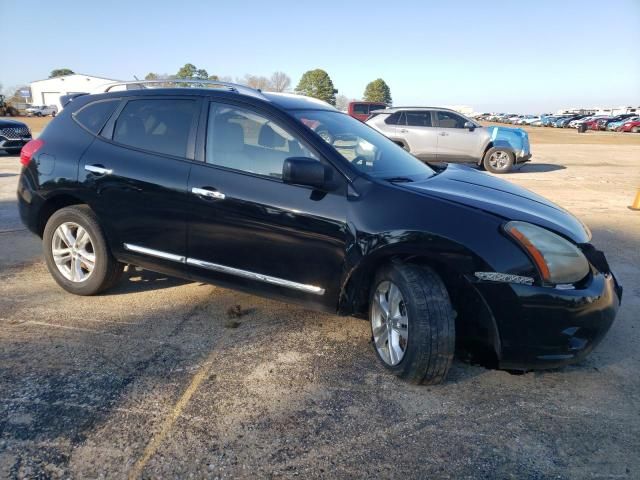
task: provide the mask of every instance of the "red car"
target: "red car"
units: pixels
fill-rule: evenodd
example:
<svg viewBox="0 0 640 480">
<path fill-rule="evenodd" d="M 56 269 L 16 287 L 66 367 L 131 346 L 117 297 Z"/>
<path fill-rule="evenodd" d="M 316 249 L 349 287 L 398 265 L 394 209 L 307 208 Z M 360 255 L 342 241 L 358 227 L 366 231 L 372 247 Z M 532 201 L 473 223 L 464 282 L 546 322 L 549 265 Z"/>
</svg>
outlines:
<svg viewBox="0 0 640 480">
<path fill-rule="evenodd" d="M 640 133 L 640 120 L 635 120 L 633 121 L 629 121 L 622 124 L 618 131 L 625 132 Z"/>
<path fill-rule="evenodd" d="M 595 117 L 585 123 L 587 129 L 590 130 L 599 130 L 599 127 L 598 122 L 603 118 L 609 118 L 607 117 Z"/>
<path fill-rule="evenodd" d="M 371 112 L 373 111 L 387 108 L 386 104 L 379 102 L 366 102 L 362 101 L 360 102 L 350 102 L 348 106 L 348 114 L 353 117 L 363 122 L 369 118 Z"/>
</svg>

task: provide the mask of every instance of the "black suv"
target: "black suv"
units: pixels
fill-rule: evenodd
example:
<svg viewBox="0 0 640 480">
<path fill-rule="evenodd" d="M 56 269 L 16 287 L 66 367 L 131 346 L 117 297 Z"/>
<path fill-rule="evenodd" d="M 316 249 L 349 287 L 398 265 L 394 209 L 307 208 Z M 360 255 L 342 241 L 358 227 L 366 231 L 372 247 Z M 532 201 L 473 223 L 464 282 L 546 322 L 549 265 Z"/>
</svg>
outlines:
<svg viewBox="0 0 640 480">
<path fill-rule="evenodd" d="M 134 82 L 107 93 L 74 96 L 40 136 L 24 147 L 18 194 L 21 217 L 28 228 L 41 237 L 48 269 L 63 289 L 79 295 L 94 295 L 116 284 L 126 264 L 295 302 L 320 310 L 370 318 L 374 349 L 383 365 L 395 373 L 414 382 L 437 383 L 446 376 L 456 347 L 489 364 L 510 369 L 555 367 L 583 357 L 602 339 L 617 313 L 621 291 L 603 255 L 590 244 L 590 233 L 580 221 L 540 196 L 484 173 L 456 164 L 432 169 L 370 127 L 318 100 L 295 95 L 269 93 L 217 82 L 194 88 L 150 88 L 151 82 Z"/>
</svg>

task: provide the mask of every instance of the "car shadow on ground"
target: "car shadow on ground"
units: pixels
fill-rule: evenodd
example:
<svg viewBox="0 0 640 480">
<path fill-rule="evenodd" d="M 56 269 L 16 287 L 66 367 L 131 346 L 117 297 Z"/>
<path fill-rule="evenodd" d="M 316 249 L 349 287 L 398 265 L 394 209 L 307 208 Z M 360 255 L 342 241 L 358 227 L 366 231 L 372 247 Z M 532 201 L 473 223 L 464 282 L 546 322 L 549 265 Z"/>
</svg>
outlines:
<svg viewBox="0 0 640 480">
<path fill-rule="evenodd" d="M 526 163 L 517 168 L 517 166 L 509 173 L 544 173 L 567 169 L 563 165 L 540 163 Z"/>
<path fill-rule="evenodd" d="M 154 272 L 130 265 L 126 267 L 122 280 L 114 287 L 101 295 L 110 296 L 135 293 L 166 288 L 170 288 L 191 283 L 191 281 Z"/>
<path fill-rule="evenodd" d="M 0 178 L 13 177 L 18 175 L 19 174 L 13 173 L 0 173 Z"/>
</svg>

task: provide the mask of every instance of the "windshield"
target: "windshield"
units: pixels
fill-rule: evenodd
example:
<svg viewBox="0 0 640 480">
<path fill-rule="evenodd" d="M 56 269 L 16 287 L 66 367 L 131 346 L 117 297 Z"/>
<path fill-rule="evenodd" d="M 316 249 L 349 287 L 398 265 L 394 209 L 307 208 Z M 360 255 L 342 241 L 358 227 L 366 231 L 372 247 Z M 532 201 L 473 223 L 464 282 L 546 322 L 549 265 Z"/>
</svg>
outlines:
<svg viewBox="0 0 640 480">
<path fill-rule="evenodd" d="M 361 171 L 378 178 L 393 178 L 430 175 L 435 174 L 431 168 L 408 153 L 404 149 L 373 129 L 361 122 L 343 113 L 331 111 L 310 110 L 308 111 L 296 111 L 290 112 L 304 124 L 316 132 L 344 158 Z"/>
</svg>

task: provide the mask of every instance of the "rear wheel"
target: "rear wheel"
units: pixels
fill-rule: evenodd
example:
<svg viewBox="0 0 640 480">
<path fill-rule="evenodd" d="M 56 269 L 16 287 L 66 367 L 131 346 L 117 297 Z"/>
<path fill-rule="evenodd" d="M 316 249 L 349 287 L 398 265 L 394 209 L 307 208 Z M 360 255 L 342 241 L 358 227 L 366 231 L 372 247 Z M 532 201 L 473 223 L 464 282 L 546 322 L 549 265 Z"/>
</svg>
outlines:
<svg viewBox="0 0 640 480">
<path fill-rule="evenodd" d="M 488 149 L 484 156 L 483 163 L 485 169 L 493 173 L 500 174 L 509 172 L 515 163 L 515 154 L 511 151 L 498 146 Z"/>
<path fill-rule="evenodd" d="M 395 374 L 414 383 L 435 384 L 442 382 L 446 376 L 453 358 L 455 345 L 455 333 L 454 314 L 447 291 L 442 281 L 434 271 L 428 268 L 409 264 L 393 263 L 379 270 L 376 275 L 370 295 L 370 318 L 374 350 L 382 364 Z"/>
<path fill-rule="evenodd" d="M 631 130 L 632 133 L 639 133 L 640 131 L 640 127 L 633 127 Z"/>
<path fill-rule="evenodd" d="M 48 269 L 55 280 L 61 287 L 71 293 L 79 295 L 93 295 L 101 292 L 114 285 L 122 276 L 124 265 L 114 259 L 109 250 L 103 233 L 92 210 L 87 205 L 78 205 L 64 208 L 54 213 L 49 219 L 46 225 L 43 236 L 43 244 L 44 254 Z"/>
</svg>

